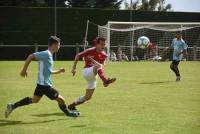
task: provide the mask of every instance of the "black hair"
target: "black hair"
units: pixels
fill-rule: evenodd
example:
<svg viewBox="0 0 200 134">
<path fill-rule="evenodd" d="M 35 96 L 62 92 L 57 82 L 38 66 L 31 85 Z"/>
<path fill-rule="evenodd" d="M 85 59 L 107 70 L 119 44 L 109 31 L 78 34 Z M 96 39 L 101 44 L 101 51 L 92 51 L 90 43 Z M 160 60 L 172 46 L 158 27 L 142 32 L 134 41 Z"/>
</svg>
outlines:
<svg viewBox="0 0 200 134">
<path fill-rule="evenodd" d="M 60 43 L 60 38 L 59 38 L 55 36 L 50 36 L 50 38 L 48 40 L 48 45 L 50 46 L 55 43 Z"/>
<path fill-rule="evenodd" d="M 102 37 L 98 37 L 97 39 L 97 43 L 101 42 L 99 41 L 104 41 L 104 43 L 106 39 Z"/>
</svg>

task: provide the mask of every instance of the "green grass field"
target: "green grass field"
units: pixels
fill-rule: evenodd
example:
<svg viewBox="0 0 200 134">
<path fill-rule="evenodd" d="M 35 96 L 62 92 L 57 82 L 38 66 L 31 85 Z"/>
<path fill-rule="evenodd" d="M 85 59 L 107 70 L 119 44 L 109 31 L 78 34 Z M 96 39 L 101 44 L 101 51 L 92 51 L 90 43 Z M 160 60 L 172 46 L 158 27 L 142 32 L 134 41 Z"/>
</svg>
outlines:
<svg viewBox="0 0 200 134">
<path fill-rule="evenodd" d="M 106 73 L 110 76 L 114 76 L 118 79 L 116 83 L 107 88 L 103 87 L 100 79 L 96 90 L 94 96 L 91 101 L 80 106 L 81 116 L 75 119 L 64 116 L 57 106 L 56 102 L 48 100 L 47 96 L 43 98 L 40 103 L 17 109 L 11 115 L 8 119 L 4 119 L 4 111 L 7 103 L 16 101 L 27 96 L 32 96 L 35 86 L 37 71 L 37 63 L 34 62 L 30 65 L 28 78 L 25 79 L 18 76 L 23 63 L 19 61 L 0 61 L 0 134 L 200 134 L 200 62 L 183 62 L 180 64 L 180 68 L 182 76 L 182 82 L 174 82 L 175 78 L 173 73 L 169 69 L 169 62 L 141 62 L 119 63 L 109 63 L 106 67 Z M 54 68 L 65 67 L 66 69 L 66 73 L 61 75 L 53 75 L 54 85 L 65 98 L 67 103 L 71 102 L 76 98 L 85 92 L 85 81 L 82 79 L 81 70 L 83 63 L 78 64 L 78 72 L 76 77 L 72 77 L 70 73 L 72 62 L 60 61 L 56 61 Z"/>
</svg>

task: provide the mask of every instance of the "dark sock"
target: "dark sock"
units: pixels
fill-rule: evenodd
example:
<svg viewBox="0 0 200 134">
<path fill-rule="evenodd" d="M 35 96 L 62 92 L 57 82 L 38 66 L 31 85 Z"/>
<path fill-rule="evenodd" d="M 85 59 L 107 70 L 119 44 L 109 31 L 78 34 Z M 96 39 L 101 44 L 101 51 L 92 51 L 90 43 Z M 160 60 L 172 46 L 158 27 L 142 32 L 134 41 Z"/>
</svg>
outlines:
<svg viewBox="0 0 200 134">
<path fill-rule="evenodd" d="M 67 115 L 69 112 L 67 108 L 66 104 L 61 104 L 63 105 L 59 105 L 59 108 Z"/>
<path fill-rule="evenodd" d="M 14 102 L 13 109 L 14 109 L 21 106 L 28 105 L 32 103 L 32 98 L 28 97 L 27 97 L 23 99 L 15 103 Z"/>
<path fill-rule="evenodd" d="M 178 67 L 171 67 L 171 70 L 177 75 L 175 76 L 180 76 L 179 70 Z"/>
<path fill-rule="evenodd" d="M 176 76 L 180 76 L 179 70 L 177 66 L 175 69 L 175 72 Z"/>
<path fill-rule="evenodd" d="M 107 81 L 107 79 L 105 75 L 104 70 L 105 69 L 101 68 L 100 69 L 99 68 L 97 72 L 102 81 L 105 82 Z"/>
</svg>

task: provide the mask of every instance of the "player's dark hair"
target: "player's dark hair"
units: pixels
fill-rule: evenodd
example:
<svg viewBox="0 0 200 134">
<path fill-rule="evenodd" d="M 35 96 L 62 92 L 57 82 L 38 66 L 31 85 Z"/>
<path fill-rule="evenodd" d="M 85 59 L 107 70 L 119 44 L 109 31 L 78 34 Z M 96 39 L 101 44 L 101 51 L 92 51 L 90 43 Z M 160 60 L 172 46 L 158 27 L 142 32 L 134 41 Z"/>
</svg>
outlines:
<svg viewBox="0 0 200 134">
<path fill-rule="evenodd" d="M 48 40 L 48 45 L 50 46 L 55 43 L 60 43 L 60 38 L 59 38 L 55 36 L 50 36 L 50 38 Z"/>
<path fill-rule="evenodd" d="M 97 39 L 97 43 L 101 42 L 99 41 L 104 41 L 105 43 L 105 38 L 101 37 L 98 37 Z"/>
</svg>

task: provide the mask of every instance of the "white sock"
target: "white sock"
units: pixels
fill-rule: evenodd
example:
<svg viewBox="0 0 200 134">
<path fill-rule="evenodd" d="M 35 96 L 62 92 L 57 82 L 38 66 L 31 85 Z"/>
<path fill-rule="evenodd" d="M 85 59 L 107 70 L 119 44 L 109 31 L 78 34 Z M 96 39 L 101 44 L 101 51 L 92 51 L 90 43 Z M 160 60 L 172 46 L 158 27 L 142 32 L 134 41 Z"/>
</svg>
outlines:
<svg viewBox="0 0 200 134">
<path fill-rule="evenodd" d="M 81 96 L 74 102 L 77 103 L 84 102 L 85 100 L 85 96 Z"/>
</svg>

